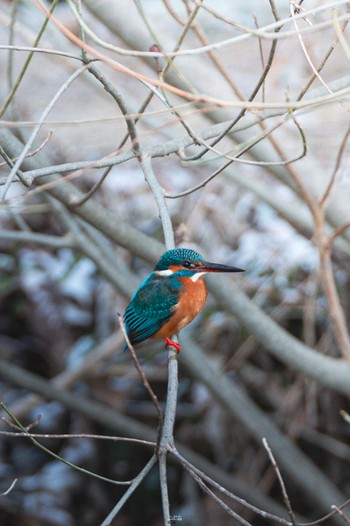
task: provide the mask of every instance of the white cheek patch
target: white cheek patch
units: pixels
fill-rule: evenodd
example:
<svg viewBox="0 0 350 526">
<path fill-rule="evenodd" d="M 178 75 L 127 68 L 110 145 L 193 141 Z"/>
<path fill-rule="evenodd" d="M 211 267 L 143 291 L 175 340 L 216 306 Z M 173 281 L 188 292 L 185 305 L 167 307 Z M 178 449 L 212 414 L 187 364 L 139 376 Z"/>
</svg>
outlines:
<svg viewBox="0 0 350 526">
<path fill-rule="evenodd" d="M 208 272 L 199 272 L 197 273 L 196 273 L 190 278 L 192 282 L 195 282 L 207 273 Z"/>
<path fill-rule="evenodd" d="M 167 269 L 165 270 L 155 271 L 155 275 L 156 274 L 159 276 L 168 276 L 174 273 L 173 272 L 171 269 Z"/>
</svg>

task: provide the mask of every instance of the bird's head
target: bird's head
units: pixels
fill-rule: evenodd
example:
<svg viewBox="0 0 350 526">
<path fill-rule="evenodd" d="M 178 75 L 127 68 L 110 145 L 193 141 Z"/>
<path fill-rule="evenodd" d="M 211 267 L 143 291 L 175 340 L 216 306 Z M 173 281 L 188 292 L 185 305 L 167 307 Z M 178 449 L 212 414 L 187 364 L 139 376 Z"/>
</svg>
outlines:
<svg viewBox="0 0 350 526">
<path fill-rule="evenodd" d="M 189 276 L 189 277 L 197 275 L 199 277 L 209 272 L 241 272 L 244 270 L 231 266 L 213 263 L 204 260 L 204 258 L 198 253 L 190 249 L 181 248 L 177 249 L 169 250 L 162 255 L 155 268 L 156 274 L 166 276 L 181 271 L 185 271 L 184 274 Z"/>
</svg>

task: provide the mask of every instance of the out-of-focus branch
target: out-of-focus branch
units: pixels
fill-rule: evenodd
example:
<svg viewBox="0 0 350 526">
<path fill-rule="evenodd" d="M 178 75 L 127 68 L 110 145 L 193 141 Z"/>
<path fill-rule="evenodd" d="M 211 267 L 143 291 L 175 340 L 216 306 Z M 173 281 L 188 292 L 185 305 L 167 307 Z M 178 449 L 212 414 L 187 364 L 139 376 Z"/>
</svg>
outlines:
<svg viewBox="0 0 350 526">
<path fill-rule="evenodd" d="M 104 520 L 100 526 L 109 526 L 113 520 L 119 512 L 123 506 L 137 488 L 144 480 L 147 475 L 157 461 L 156 455 L 153 455 L 150 460 L 135 478 L 130 486 L 123 496 L 118 501 L 114 508 Z"/>
<path fill-rule="evenodd" d="M 330 505 L 335 502 L 339 504 L 345 501 L 345 498 L 323 473 L 292 443 L 258 407 L 254 405 L 247 395 L 234 383 L 224 376 L 215 364 L 209 361 L 199 347 L 189 338 L 182 335 L 182 344 L 184 348 L 182 359 L 184 364 L 191 374 L 206 385 L 210 391 L 234 418 L 239 420 L 250 432 L 255 439 L 260 442 L 262 437 L 266 437 L 270 445 L 273 449 L 280 464 L 288 475 L 293 478 L 297 486 L 307 493 L 313 501 L 317 502 L 321 510 L 328 511 Z M 269 332 L 269 328 L 265 327 L 265 331 Z M 302 471 L 299 466 L 303 466 Z"/>
<path fill-rule="evenodd" d="M 151 441 L 155 441 L 155 432 L 151 429 L 121 414 L 101 403 L 86 399 L 85 397 L 70 392 L 32 373 L 30 373 L 0 358 L 0 374 L 2 378 L 16 385 L 20 385 L 32 392 L 39 394 L 47 400 L 56 400 L 60 402 L 71 409 L 83 414 L 94 421 L 108 426 L 112 429 L 118 429 L 127 435 L 133 437 L 141 437 Z"/>
<path fill-rule="evenodd" d="M 226 279 L 220 288 L 221 277 L 217 276 L 212 291 L 219 302 L 223 302 L 258 339 L 263 342 L 268 351 L 273 353 L 290 366 L 319 381 L 324 385 L 341 392 L 349 393 L 348 371 L 344 364 L 330 358 L 323 356 L 304 345 L 274 322 L 246 297 L 240 289 L 234 290 L 228 288 Z M 134 253 L 154 262 L 165 249 L 160 243 L 142 234 L 124 223 L 117 223 L 115 216 L 95 203 L 88 202 L 76 210 L 76 214 L 82 217 L 123 246 L 127 247 Z M 80 197 L 81 193 L 71 183 L 56 184 L 61 180 L 57 177 L 52 176 L 39 179 L 44 184 L 47 180 L 57 182 L 49 191 L 54 195 L 69 206 L 70 200 L 76 196 Z M 13 135 L 0 129 L 0 138 L 9 139 L 4 145 L 5 149 L 10 149 L 10 155 L 15 155 L 18 141 Z M 23 162 L 33 166 L 34 159 L 27 159 Z M 221 293 L 229 289 L 229 298 Z M 236 288 L 232 282 L 231 287 Z M 272 330 L 267 330 L 268 325 Z"/>
<path fill-rule="evenodd" d="M 349 381 L 350 365 L 343 360 L 322 355 L 307 346 L 286 331 L 281 327 L 266 314 L 252 301 L 247 296 L 233 281 L 229 282 L 225 277 L 215 276 L 215 280 L 207 279 L 209 289 L 218 302 L 230 312 L 245 326 L 248 333 L 253 334 L 264 346 L 268 352 L 294 369 L 316 380 L 325 386 L 347 395 L 350 395 L 350 385 Z"/>
<path fill-rule="evenodd" d="M 87 475 L 92 476 L 102 481 L 110 483 L 116 485 L 125 485 L 129 486 L 133 481 L 129 480 L 125 481 L 119 481 L 112 479 L 110 479 L 96 473 L 94 473 L 71 462 L 58 455 L 42 444 L 29 432 L 28 428 L 24 427 L 18 419 L 8 408 L 0 399 L 0 406 L 12 420 L 7 423 L 15 424 L 16 428 L 22 432 L 22 436 L 26 437 L 37 447 L 42 450 L 47 454 L 57 460 L 65 464 L 71 468 L 76 470 Z"/>
<path fill-rule="evenodd" d="M 313 106 L 325 103 L 346 95 L 350 92 L 350 86 L 332 94 L 306 101 L 308 102 L 298 101 L 289 103 L 285 102 L 259 103 L 240 101 L 225 100 L 217 97 L 213 97 L 203 94 L 193 94 L 167 83 L 137 72 L 110 58 L 85 43 L 77 37 L 54 17 L 50 15 L 48 11 L 40 0 L 34 0 L 39 7 L 55 24 L 62 33 L 73 43 L 94 57 L 99 59 L 114 69 L 130 77 L 141 81 L 145 81 L 157 87 L 165 89 L 185 99 L 199 103 L 205 102 L 223 107 L 232 108 L 244 108 L 253 110 L 260 109 L 273 108 L 277 109 L 282 108 L 293 110 L 301 108 Z M 350 15 L 344 15 L 338 18 L 342 20 L 350 18 Z M 331 25 L 328 21 L 325 25 Z M 310 29 L 314 30 L 314 26 Z"/>
<path fill-rule="evenodd" d="M 249 39 L 253 37 L 269 40 L 283 39 L 293 37 L 298 33 L 294 30 L 276 34 L 275 30 L 287 24 L 292 23 L 291 19 L 287 17 L 257 29 L 235 23 L 232 24 L 242 30 L 243 34 L 211 44 L 197 48 L 182 50 L 175 52 L 165 52 L 170 57 L 203 54 L 207 52 Z M 75 15 L 84 29 L 96 43 L 105 48 L 114 51 L 120 55 L 124 55 L 142 57 L 151 57 L 153 56 L 162 57 L 163 53 L 152 53 L 145 51 L 136 51 L 132 49 L 125 49 L 106 42 L 99 38 L 83 21 L 75 10 Z M 117 26 L 119 32 L 119 26 L 113 24 L 117 24 L 117 16 L 111 17 L 111 7 L 110 2 L 103 1 L 104 5 L 96 7 L 92 0 L 85 1 L 85 5 L 113 31 Z M 306 11 L 300 14 L 295 15 L 296 20 L 342 5 L 346 5 L 346 0 L 338 0 Z M 320 22 L 310 27 L 302 28 L 300 33 L 307 33 L 314 32 L 334 24 L 334 21 L 328 19 L 324 22 Z M 341 21 L 350 17 L 345 14 L 336 16 L 337 20 Z M 142 43 L 144 35 L 140 35 L 140 49 L 147 49 L 147 46 L 142 46 Z M 40 1 L 36 1 L 37 6 L 44 11 Z M 196 0 L 194 3 L 202 7 L 201 0 Z M 203 3 L 203 8 L 214 11 Z M 121 7 L 120 7 L 120 11 L 129 12 Z M 125 28 L 120 28 L 121 33 L 127 29 Z M 128 43 L 128 37 L 124 40 Z M 133 44 L 129 44 L 131 48 Z"/>
<path fill-rule="evenodd" d="M 88 371 L 97 359 L 95 355 L 88 357 L 78 370 L 67 371 L 56 377 L 54 381 L 49 381 L 26 371 L 0 358 L 0 376 L 15 385 L 23 387 L 47 400 L 56 400 L 71 410 L 75 411 L 96 422 L 114 431 L 134 438 L 138 437 L 155 443 L 156 435 L 153 429 L 113 410 L 106 405 L 86 398 L 71 392 L 62 387 L 74 384 L 75 379 L 80 378 L 83 370 Z M 262 509 L 266 509 L 277 515 L 283 515 L 283 510 L 280 506 L 264 495 L 243 483 L 236 477 L 228 474 L 185 446 L 178 444 L 178 449 L 184 457 L 204 471 L 218 482 L 233 492 L 237 493 Z M 114 343 L 115 335 L 112 335 L 101 347 L 102 355 L 115 349 Z M 13 404 L 11 410 L 19 418 L 25 414 L 32 406 L 25 407 L 21 404 L 23 410 L 18 413 L 17 404 Z M 37 396 L 36 404 L 41 401 Z"/>
<path fill-rule="evenodd" d="M 130 248 L 133 253 L 141 256 L 145 255 L 144 248 L 151 261 L 155 261 L 163 251 L 163 247 L 159 242 L 132 228 L 111 212 L 97 203 L 89 201 L 75 209 L 75 214 L 82 218 L 119 244 Z M 82 198 L 83 194 L 74 186 L 66 181 L 63 181 L 59 176 L 52 175 L 38 179 L 37 183 L 41 186 L 49 185 L 48 191 L 55 197 L 69 208 L 72 201 L 75 202 Z M 11 156 L 16 156 L 18 151 L 21 151 L 22 143 L 10 132 L 6 130 L 0 129 L 0 141 L 5 151 Z M 23 165 L 26 167 L 38 166 L 39 162 L 43 164 L 41 153 L 34 159 L 30 158 L 23 161 Z"/>
<path fill-rule="evenodd" d="M 32 232 L 22 231 L 17 231 L 7 230 L 9 231 L 0 230 L 0 240 L 5 240 L 14 243 L 18 242 L 25 243 L 54 248 L 69 247 L 74 247 L 75 245 L 72 237 L 69 233 L 65 236 L 58 236 L 42 234 Z"/>
</svg>

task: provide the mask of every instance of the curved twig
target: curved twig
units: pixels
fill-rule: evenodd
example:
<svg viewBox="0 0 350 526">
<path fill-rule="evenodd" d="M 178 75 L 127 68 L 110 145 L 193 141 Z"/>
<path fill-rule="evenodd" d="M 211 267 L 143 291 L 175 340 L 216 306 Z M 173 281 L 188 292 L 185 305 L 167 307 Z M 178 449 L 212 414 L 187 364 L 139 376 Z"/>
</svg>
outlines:
<svg viewBox="0 0 350 526">
<path fill-rule="evenodd" d="M 12 183 L 14 178 L 21 166 L 23 161 L 27 155 L 30 149 L 32 144 L 40 129 L 42 124 L 53 107 L 58 100 L 61 96 L 68 88 L 72 82 L 86 70 L 90 66 L 85 64 L 77 69 L 62 85 L 45 109 L 40 118 L 23 149 L 20 155 L 14 165 L 9 174 L 5 185 L 2 194 L 1 199 L 4 200 L 7 192 L 9 188 Z"/>
<path fill-rule="evenodd" d="M 292 526 L 297 526 L 296 521 L 295 515 L 292 509 L 289 497 L 287 493 L 285 485 L 280 471 L 276 461 L 265 437 L 262 441 L 266 451 L 267 451 L 270 460 L 275 472 L 278 479 L 279 483 L 282 493 L 284 502 L 288 513 L 291 519 Z"/>
</svg>

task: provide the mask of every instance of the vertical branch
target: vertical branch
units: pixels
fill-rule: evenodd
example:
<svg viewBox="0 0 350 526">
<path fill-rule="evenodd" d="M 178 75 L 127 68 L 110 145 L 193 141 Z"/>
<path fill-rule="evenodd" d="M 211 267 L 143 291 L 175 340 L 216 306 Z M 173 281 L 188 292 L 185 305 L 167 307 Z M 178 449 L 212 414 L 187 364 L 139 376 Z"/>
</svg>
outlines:
<svg viewBox="0 0 350 526">
<path fill-rule="evenodd" d="M 164 190 L 159 183 L 153 171 L 151 158 L 148 155 L 140 154 L 140 163 L 146 180 L 153 194 L 158 209 L 160 220 L 161 220 L 166 248 L 170 249 L 175 247 L 175 242 L 173 229 L 164 194 Z"/>
<path fill-rule="evenodd" d="M 350 339 L 344 312 L 341 305 L 333 273 L 331 257 L 331 246 L 328 239 L 323 241 L 322 231 L 324 230 L 324 224 L 315 227 L 321 232 L 317 237 L 320 256 L 320 269 L 322 284 L 324 288 L 328 303 L 330 315 L 334 329 L 336 339 L 344 358 L 350 361 Z M 319 220 L 323 221 L 323 217 Z"/>
<path fill-rule="evenodd" d="M 325 213 L 324 206 L 319 206 L 308 193 L 303 192 L 303 186 L 297 175 L 294 179 L 297 183 L 305 201 L 309 206 L 313 218 L 315 233 L 315 241 L 319 254 L 321 282 L 327 299 L 329 309 L 329 313 L 334 331 L 335 338 L 339 346 L 340 351 L 345 359 L 350 360 L 350 340 L 345 317 L 341 304 L 335 281 L 332 265 L 331 256 L 331 249 L 333 238 L 332 236 L 328 237 L 325 230 Z"/>
<path fill-rule="evenodd" d="M 328 202 L 333 188 L 335 183 L 336 178 L 346 146 L 348 140 L 350 135 L 350 128 L 349 126 L 345 133 L 338 152 L 334 169 L 331 177 L 327 187 L 319 203 L 321 207 L 325 207 Z"/>
<path fill-rule="evenodd" d="M 350 339 L 345 316 L 340 301 L 332 268 L 331 254 L 332 244 L 337 233 L 337 229 L 328 237 L 325 231 L 325 218 L 326 208 L 333 188 L 335 183 L 337 173 L 345 150 L 346 144 L 350 134 L 350 128 L 348 128 L 343 138 L 338 152 L 334 169 L 332 175 L 325 191 L 316 206 L 313 214 L 314 216 L 316 239 L 318 245 L 320 256 L 320 269 L 322 282 L 327 298 L 331 318 L 335 331 L 335 335 L 344 358 L 350 361 Z M 342 228 L 347 226 L 343 224 Z"/>
<path fill-rule="evenodd" d="M 10 25 L 9 30 L 9 44 L 14 46 L 15 40 L 15 30 L 14 32 L 15 23 L 18 11 L 18 0 L 14 0 L 12 9 Z M 13 50 L 9 50 L 8 55 L 7 76 L 8 88 L 10 92 L 14 84 L 14 54 Z M 11 107 L 11 112 L 13 116 L 14 111 L 14 107 Z"/>
<path fill-rule="evenodd" d="M 164 522 L 170 525 L 170 510 L 167 483 L 166 462 L 167 449 L 168 445 L 173 444 L 173 430 L 176 412 L 178 384 L 178 372 L 177 351 L 169 349 L 168 374 L 168 387 L 166 404 L 164 417 L 164 421 L 159 442 L 159 447 L 158 454 L 159 458 L 160 478 Z M 158 210 L 163 229 L 165 244 L 167 249 L 174 248 L 175 244 L 173 228 L 166 202 L 164 192 L 155 175 L 152 166 L 151 157 L 142 153 L 142 149 L 138 141 L 135 124 L 132 119 L 126 119 L 129 134 L 132 141 L 133 147 L 141 166 L 145 178 L 153 194 Z M 115 88 L 93 64 L 89 70 L 103 85 L 115 100 L 124 116 L 128 115 L 128 109 L 121 95 Z"/>
<path fill-rule="evenodd" d="M 318 202 L 308 191 L 306 186 L 292 165 L 288 164 L 287 169 L 291 177 L 294 181 L 298 189 L 300 194 L 309 208 L 313 218 L 315 234 L 315 242 L 319 252 L 321 282 L 328 302 L 330 316 L 336 341 L 343 356 L 348 360 L 350 359 L 350 340 L 345 317 L 340 301 L 335 281 L 331 260 L 331 246 L 335 236 L 327 237 L 325 230 L 325 224 L 326 220 L 325 213 L 330 194 L 335 182 L 335 178 L 339 165 L 349 134 L 349 129 L 345 134 L 338 155 L 335 168 L 323 196 Z M 317 78 L 324 84 L 327 90 L 332 92 L 324 82 L 320 75 L 320 73 L 334 49 L 339 39 L 339 34 L 336 40 L 332 44 L 317 69 L 313 64 L 307 52 L 296 22 L 294 11 L 291 3 L 291 13 L 302 48 L 307 59 L 312 69 L 313 74 L 305 86 L 298 95 L 297 101 L 301 100 L 307 92 L 313 81 Z M 277 153 L 284 158 L 282 149 L 274 138 L 269 136 L 270 141 Z M 274 14 L 276 19 L 278 19 L 275 7 L 273 7 Z M 293 119 L 298 128 L 301 129 L 294 116 Z M 347 24 L 347 20 L 342 27 L 343 32 Z M 274 5 L 272 0 L 270 5 Z"/>
<path fill-rule="evenodd" d="M 170 508 L 167 481 L 167 468 L 166 461 L 168 446 L 173 444 L 174 440 L 173 435 L 173 431 L 176 413 L 178 386 L 178 365 L 176 349 L 170 349 L 168 357 L 168 382 L 166 403 L 162 433 L 160 441 L 159 454 L 160 483 L 161 489 L 163 513 L 164 524 L 170 525 Z M 164 192 L 157 179 L 153 171 L 150 157 L 142 154 L 139 159 L 146 179 L 153 193 L 158 209 L 162 224 L 166 247 L 168 249 L 174 248 L 175 244 L 174 239 L 174 234 L 171 221 L 166 202 Z"/>
<path fill-rule="evenodd" d="M 314 234 L 315 241 L 319 254 L 321 281 L 328 303 L 330 316 L 336 341 L 342 354 L 345 359 L 350 360 L 350 340 L 345 317 L 341 304 L 335 281 L 331 259 L 331 249 L 333 237 L 327 237 L 325 227 L 326 221 L 325 214 L 325 210 L 331 189 L 335 179 L 335 175 L 339 162 L 339 158 L 344 150 L 344 142 L 348 139 L 346 134 L 340 150 L 336 164 L 336 168 L 324 194 L 319 201 L 309 193 L 306 186 L 295 169 L 289 165 L 288 170 L 291 177 L 295 183 L 301 196 L 309 208 L 313 219 L 315 235 Z M 275 150 L 284 158 L 282 150 L 276 143 Z M 293 115 L 292 119 L 301 131 L 301 127 Z"/>
<path fill-rule="evenodd" d="M 159 452 L 159 470 L 160 482 L 161 494 L 163 517 L 163 521 L 164 525 L 168 525 L 170 526 L 171 522 L 170 515 L 170 506 L 168 490 L 167 475 L 166 455 L 166 451 Z"/>
</svg>

